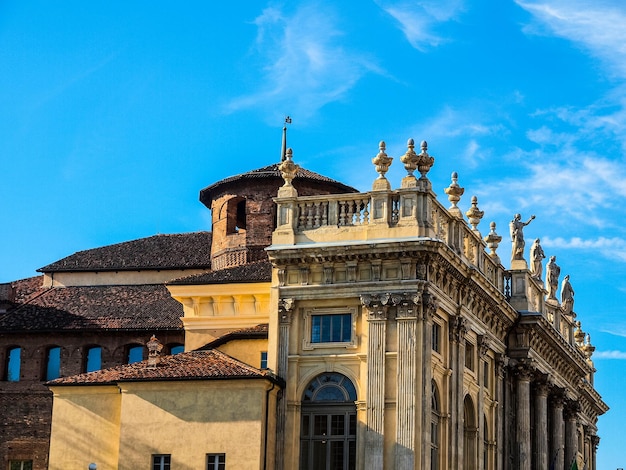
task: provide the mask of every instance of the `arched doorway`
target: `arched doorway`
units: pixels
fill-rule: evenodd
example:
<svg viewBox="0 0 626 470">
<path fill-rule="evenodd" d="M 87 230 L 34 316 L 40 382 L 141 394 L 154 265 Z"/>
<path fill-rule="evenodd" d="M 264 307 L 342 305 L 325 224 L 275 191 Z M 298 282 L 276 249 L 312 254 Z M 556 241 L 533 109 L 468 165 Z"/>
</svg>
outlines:
<svg viewBox="0 0 626 470">
<path fill-rule="evenodd" d="M 356 389 L 350 380 L 342 374 L 336 373 L 323 373 L 314 378 L 307 387 L 303 395 L 301 411 L 300 470 L 355 470 L 356 448 Z"/>
</svg>

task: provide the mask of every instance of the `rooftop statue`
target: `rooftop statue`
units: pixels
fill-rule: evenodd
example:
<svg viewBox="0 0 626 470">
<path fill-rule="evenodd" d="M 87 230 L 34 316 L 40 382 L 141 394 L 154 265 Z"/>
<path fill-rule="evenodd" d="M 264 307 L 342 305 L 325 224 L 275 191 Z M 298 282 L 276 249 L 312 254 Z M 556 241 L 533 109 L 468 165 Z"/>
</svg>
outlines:
<svg viewBox="0 0 626 470">
<path fill-rule="evenodd" d="M 556 256 L 551 256 L 547 265 L 546 274 L 546 278 L 548 290 L 548 299 L 556 300 L 556 294 L 558 287 L 558 280 L 560 273 L 560 267 L 556 263 Z"/>
<path fill-rule="evenodd" d="M 514 219 L 510 223 L 510 233 L 512 241 L 512 255 L 511 260 L 524 260 L 524 250 L 525 244 L 523 232 L 523 228 L 529 224 L 536 217 L 533 214 L 527 222 L 522 222 L 520 214 L 515 214 Z"/>
<path fill-rule="evenodd" d="M 564 314 L 568 315 L 572 314 L 573 310 L 574 298 L 574 291 L 569 281 L 570 277 L 569 275 L 566 275 L 562 283 L 561 288 L 561 303 L 564 310 Z"/>
<path fill-rule="evenodd" d="M 532 265 L 531 269 L 531 273 L 533 277 L 539 280 L 541 279 L 543 268 L 543 260 L 546 257 L 542 248 L 540 244 L 540 240 L 541 239 L 537 238 L 531 247 L 530 252 L 530 257 Z"/>
</svg>

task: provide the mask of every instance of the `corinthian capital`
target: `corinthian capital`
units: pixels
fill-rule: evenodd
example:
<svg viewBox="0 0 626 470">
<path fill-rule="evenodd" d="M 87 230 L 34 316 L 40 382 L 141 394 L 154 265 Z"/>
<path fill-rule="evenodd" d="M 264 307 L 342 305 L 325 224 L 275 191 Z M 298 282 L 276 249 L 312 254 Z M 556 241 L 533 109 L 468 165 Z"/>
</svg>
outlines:
<svg viewBox="0 0 626 470">
<path fill-rule="evenodd" d="M 295 305 L 295 299 L 291 298 L 283 298 L 278 300 L 279 320 L 281 324 L 290 324 L 291 322 L 292 311 Z"/>
</svg>

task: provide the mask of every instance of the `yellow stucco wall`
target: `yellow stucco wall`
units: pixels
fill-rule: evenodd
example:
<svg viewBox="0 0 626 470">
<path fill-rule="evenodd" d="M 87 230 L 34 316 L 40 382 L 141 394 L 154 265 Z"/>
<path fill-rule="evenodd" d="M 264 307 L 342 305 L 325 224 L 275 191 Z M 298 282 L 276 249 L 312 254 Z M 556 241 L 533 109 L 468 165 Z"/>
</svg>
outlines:
<svg viewBox="0 0 626 470">
<path fill-rule="evenodd" d="M 265 409 L 265 391 L 270 385 L 264 380 L 194 382 L 140 383 L 124 384 L 122 396 L 122 417 L 121 422 L 119 470 L 133 470 L 149 467 L 151 454 L 171 454 L 172 468 L 190 470 L 205 467 L 206 453 L 225 453 L 228 468 L 254 469 L 262 468 Z"/>
<path fill-rule="evenodd" d="M 97 464 L 99 470 L 132 470 L 150 468 L 152 454 L 171 454 L 172 468 L 183 470 L 200 469 L 206 467 L 206 453 L 225 453 L 228 468 L 249 469 L 263 469 L 267 389 L 272 389 L 272 384 L 264 380 L 232 380 L 124 383 L 118 386 L 87 386 L 51 387 L 55 393 L 49 470 L 83 469 L 92 462 Z M 271 424 L 275 419 L 274 407 L 277 387 L 270 392 L 269 420 Z M 274 446 L 274 429 L 272 424 L 268 438 L 268 450 L 271 460 Z"/>
<path fill-rule="evenodd" d="M 53 407 L 52 428 L 55 432 L 51 433 L 49 460 L 49 470 L 86 469 L 91 462 L 98 463 L 98 470 L 116 469 L 119 449 L 120 415 L 121 396 L 117 386 L 77 387 L 50 387 L 54 394 Z"/>
<path fill-rule="evenodd" d="M 247 339 L 245 340 L 234 340 L 220 346 L 217 349 L 239 360 L 256 368 L 260 368 L 261 351 L 268 351 L 268 343 L 267 339 L 263 339 L 253 340 Z"/>
</svg>

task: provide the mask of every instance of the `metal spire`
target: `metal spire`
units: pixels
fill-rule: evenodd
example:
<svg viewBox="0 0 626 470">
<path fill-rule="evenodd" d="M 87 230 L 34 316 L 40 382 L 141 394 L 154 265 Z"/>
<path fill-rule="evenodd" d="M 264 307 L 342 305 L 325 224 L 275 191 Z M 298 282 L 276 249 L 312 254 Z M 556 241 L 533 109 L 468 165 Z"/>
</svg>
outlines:
<svg viewBox="0 0 626 470">
<path fill-rule="evenodd" d="M 286 159 L 286 133 L 287 129 L 286 124 L 291 124 L 292 120 L 289 116 L 286 116 L 284 122 L 285 124 L 283 128 L 282 139 L 281 158 L 281 162 L 284 162 Z"/>
</svg>

